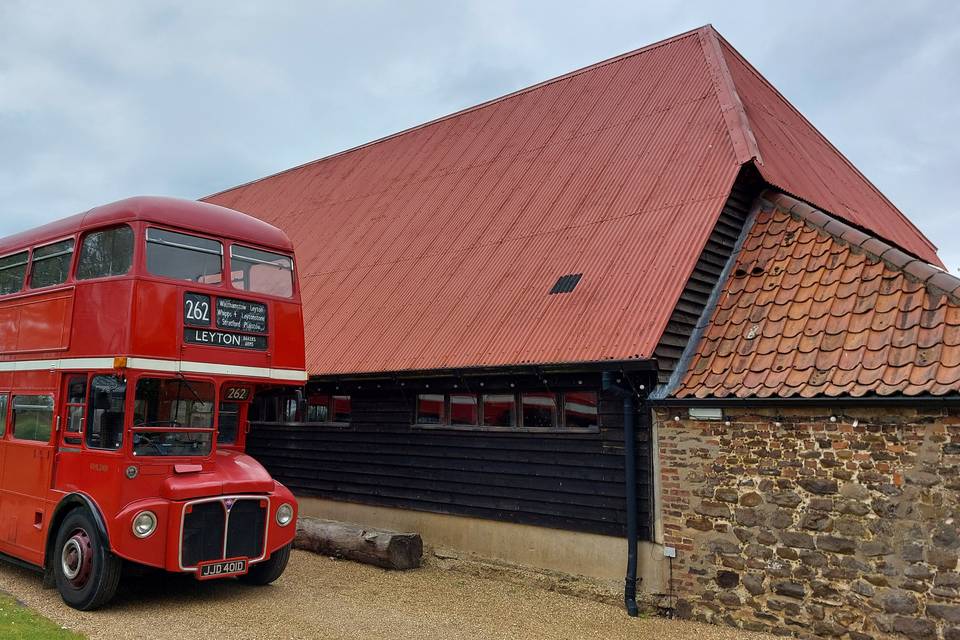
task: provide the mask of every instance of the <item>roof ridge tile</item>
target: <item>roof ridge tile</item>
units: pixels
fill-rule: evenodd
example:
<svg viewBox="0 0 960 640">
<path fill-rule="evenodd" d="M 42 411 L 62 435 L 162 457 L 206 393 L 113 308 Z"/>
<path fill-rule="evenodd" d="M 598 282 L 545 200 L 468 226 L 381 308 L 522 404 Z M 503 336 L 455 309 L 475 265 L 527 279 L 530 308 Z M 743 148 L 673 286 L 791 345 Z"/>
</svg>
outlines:
<svg viewBox="0 0 960 640">
<path fill-rule="evenodd" d="M 913 256 L 879 238 L 872 236 L 825 212 L 782 192 L 772 192 L 768 190 L 761 196 L 777 208 L 786 211 L 848 246 L 858 248 L 875 259 L 881 260 L 891 268 L 908 274 L 922 283 L 952 297 L 954 302 L 960 304 L 960 279 L 938 267 Z"/>
</svg>

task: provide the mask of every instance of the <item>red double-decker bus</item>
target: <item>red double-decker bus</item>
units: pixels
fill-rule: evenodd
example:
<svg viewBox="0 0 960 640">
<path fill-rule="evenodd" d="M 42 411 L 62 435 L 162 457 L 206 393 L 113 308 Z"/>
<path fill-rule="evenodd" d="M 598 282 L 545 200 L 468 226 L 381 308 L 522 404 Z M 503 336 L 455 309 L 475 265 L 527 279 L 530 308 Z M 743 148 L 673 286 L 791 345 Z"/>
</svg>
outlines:
<svg viewBox="0 0 960 640">
<path fill-rule="evenodd" d="M 86 610 L 104 605 L 115 593 L 123 561 L 194 575 L 201 579 L 235 576 L 254 584 L 269 584 L 285 570 L 298 509 L 293 495 L 244 452 L 248 407 L 256 395 L 303 384 L 305 379 L 303 325 L 292 246 L 282 231 L 252 217 L 214 205 L 164 198 L 138 198 L 113 203 L 0 241 L 0 554 L 44 569 L 46 582 L 55 583 L 67 605 Z"/>
</svg>

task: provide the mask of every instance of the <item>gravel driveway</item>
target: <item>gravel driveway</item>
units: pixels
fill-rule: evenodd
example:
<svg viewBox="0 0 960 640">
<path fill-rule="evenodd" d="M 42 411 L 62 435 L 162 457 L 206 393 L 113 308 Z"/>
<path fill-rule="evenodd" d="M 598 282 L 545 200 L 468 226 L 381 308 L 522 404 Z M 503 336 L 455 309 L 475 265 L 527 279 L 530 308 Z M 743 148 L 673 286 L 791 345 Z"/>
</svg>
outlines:
<svg viewBox="0 0 960 640">
<path fill-rule="evenodd" d="M 0 587 L 53 621 L 88 635 L 92 640 L 137 639 L 215 640 L 252 639 L 385 639 L 578 638 L 649 640 L 766 640 L 773 637 L 706 625 L 653 618 L 630 619 L 620 608 L 527 586 L 470 576 L 432 566 L 409 572 L 390 572 L 364 565 L 295 551 L 286 574 L 272 586 L 254 589 L 229 580 L 200 583 L 189 578 L 161 575 L 123 580 L 117 599 L 106 610 L 84 614 L 65 607 L 55 590 L 42 590 L 39 574 L 0 563 Z"/>
</svg>

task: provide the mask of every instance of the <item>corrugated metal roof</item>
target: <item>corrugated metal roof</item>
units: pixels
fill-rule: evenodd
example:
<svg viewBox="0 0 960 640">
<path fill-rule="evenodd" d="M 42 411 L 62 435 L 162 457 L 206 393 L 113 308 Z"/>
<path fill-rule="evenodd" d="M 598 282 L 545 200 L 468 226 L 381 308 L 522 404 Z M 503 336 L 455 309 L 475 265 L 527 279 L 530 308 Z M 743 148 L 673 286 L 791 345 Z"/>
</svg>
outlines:
<svg viewBox="0 0 960 640">
<path fill-rule="evenodd" d="M 304 299 L 309 369 L 316 374 L 650 358 L 677 300 L 720 213 L 740 166 L 764 150 L 763 137 L 753 141 L 740 110 L 716 33 L 705 27 L 375 142 L 211 196 L 206 200 L 253 214 L 284 229 L 295 242 Z M 559 275 L 583 273 L 573 293 L 548 296 Z M 775 167 L 786 166 L 779 155 Z"/>
<path fill-rule="evenodd" d="M 869 181 L 764 78 L 728 43 L 718 36 L 732 83 L 745 111 L 747 124 L 756 141 L 760 156 L 759 168 L 764 178 L 772 185 L 884 239 L 927 261 L 943 266 L 936 254 L 936 247 Z"/>
</svg>

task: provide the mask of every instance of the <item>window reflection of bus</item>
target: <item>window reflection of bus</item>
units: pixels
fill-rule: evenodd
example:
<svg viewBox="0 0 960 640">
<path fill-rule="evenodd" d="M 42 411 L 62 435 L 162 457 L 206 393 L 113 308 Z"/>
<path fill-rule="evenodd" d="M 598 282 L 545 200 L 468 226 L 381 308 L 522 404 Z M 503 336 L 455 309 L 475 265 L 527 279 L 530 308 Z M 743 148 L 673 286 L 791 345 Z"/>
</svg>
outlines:
<svg viewBox="0 0 960 640">
<path fill-rule="evenodd" d="M 291 243 L 281 231 L 249 216 L 213 205 L 162 198 L 132 198 L 0 240 L 0 555 L 43 569 L 46 581 L 55 583 L 66 603 L 78 609 L 94 609 L 114 595 L 123 561 L 208 578 L 236 577 L 253 584 L 266 584 L 278 578 L 287 564 L 297 508 L 293 495 L 244 452 L 250 404 L 256 396 L 300 387 L 305 379 L 302 318 Z"/>
</svg>

